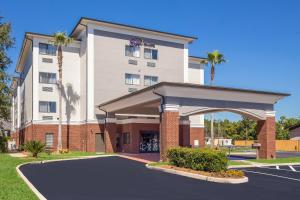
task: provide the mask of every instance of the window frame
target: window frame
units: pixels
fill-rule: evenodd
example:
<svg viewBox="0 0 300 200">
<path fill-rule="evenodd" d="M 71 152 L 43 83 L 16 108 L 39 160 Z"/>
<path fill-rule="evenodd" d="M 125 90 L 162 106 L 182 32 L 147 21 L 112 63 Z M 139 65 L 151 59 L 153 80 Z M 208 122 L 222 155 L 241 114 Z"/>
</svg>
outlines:
<svg viewBox="0 0 300 200">
<path fill-rule="evenodd" d="M 39 113 L 56 113 L 57 107 L 56 106 L 56 102 L 54 101 L 39 101 Z M 47 111 L 46 112 L 41 110 L 41 103 L 48 103 L 47 107 Z M 51 112 L 51 105 L 49 104 L 54 103 L 55 107 L 55 111 Z"/>
<path fill-rule="evenodd" d="M 57 47 L 53 45 L 46 43 L 41 42 L 40 44 L 39 42 L 39 54 L 44 55 L 56 56 Z M 45 46 L 46 48 L 45 47 L 45 52 L 41 51 L 42 47 L 40 46 Z M 50 47 L 52 48 L 49 48 Z"/>
<path fill-rule="evenodd" d="M 158 49 L 146 48 L 144 48 L 144 59 L 153 60 L 158 60 Z M 150 58 L 147 58 L 145 55 L 146 50 L 150 50 Z M 153 58 L 153 53 L 151 52 L 156 51 L 156 58 L 157 59 Z"/>
<path fill-rule="evenodd" d="M 122 136 L 123 144 L 126 144 L 124 145 L 129 144 L 131 143 L 131 136 L 130 132 L 124 132 L 123 134 L 122 132 Z"/>
<path fill-rule="evenodd" d="M 49 148 L 53 148 L 54 144 L 54 134 L 52 133 L 47 133 L 49 132 L 45 133 L 45 144 L 46 146 L 44 147 Z M 52 141 L 51 146 L 47 145 L 48 144 L 47 141 L 47 136 L 51 136 L 52 137 Z"/>
<path fill-rule="evenodd" d="M 125 83 L 127 85 L 140 85 L 141 83 L 141 76 L 138 74 L 125 73 Z M 139 82 L 138 84 L 135 84 L 133 80 L 132 76 L 138 76 Z M 126 78 L 127 75 L 131 75 L 131 83 L 127 83 L 127 76 Z"/>
<path fill-rule="evenodd" d="M 57 84 L 57 74 L 52 72 L 39 72 L 39 83 L 46 84 Z M 55 83 L 47 82 L 45 82 L 41 81 L 41 77 L 40 79 L 41 75 L 42 74 L 55 75 Z M 49 78 L 48 76 L 47 78 Z"/>
<path fill-rule="evenodd" d="M 125 56 L 129 57 L 140 58 L 141 56 L 141 50 L 140 46 L 135 46 L 125 45 Z M 130 51 L 130 54 L 127 54 L 127 48 L 133 49 L 133 51 Z M 138 56 L 135 55 L 136 49 L 137 47 L 138 51 Z"/>
<path fill-rule="evenodd" d="M 150 86 L 154 85 L 158 83 L 159 77 L 158 76 L 144 75 L 144 86 Z M 148 85 L 145 83 L 146 77 L 150 77 L 150 84 Z M 157 80 L 155 84 L 153 84 L 153 78 L 156 78 Z"/>
</svg>

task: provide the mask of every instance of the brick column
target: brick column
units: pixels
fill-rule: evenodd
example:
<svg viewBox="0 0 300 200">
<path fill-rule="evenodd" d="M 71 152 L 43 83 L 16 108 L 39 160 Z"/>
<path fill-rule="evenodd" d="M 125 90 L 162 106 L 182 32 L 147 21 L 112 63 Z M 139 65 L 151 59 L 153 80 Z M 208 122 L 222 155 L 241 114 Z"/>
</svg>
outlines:
<svg viewBox="0 0 300 200">
<path fill-rule="evenodd" d="M 258 151 L 258 157 L 262 159 L 269 159 L 276 158 L 276 146 L 275 126 L 275 117 L 273 116 L 271 117 L 267 117 L 266 120 L 261 120 L 257 121 L 258 141 L 261 145 L 261 146 Z"/>
<path fill-rule="evenodd" d="M 162 113 L 160 125 L 160 159 L 165 161 L 167 159 L 166 157 L 166 153 L 169 148 L 179 146 L 179 115 L 178 106 L 176 105 L 170 105 L 166 104 L 168 105 L 164 105 L 164 112 Z"/>
<path fill-rule="evenodd" d="M 114 118 L 109 118 L 105 119 L 107 120 L 105 127 L 104 133 L 105 147 L 105 152 L 108 153 L 112 153 L 116 152 L 116 142 L 117 126 Z"/>
</svg>

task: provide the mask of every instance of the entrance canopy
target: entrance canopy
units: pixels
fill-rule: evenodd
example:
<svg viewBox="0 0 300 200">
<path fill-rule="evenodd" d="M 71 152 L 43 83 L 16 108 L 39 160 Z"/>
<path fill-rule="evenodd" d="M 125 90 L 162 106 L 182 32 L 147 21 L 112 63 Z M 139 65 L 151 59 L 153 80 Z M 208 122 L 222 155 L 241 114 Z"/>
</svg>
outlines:
<svg viewBox="0 0 300 200">
<path fill-rule="evenodd" d="M 291 94 L 282 93 L 261 91 L 212 86 L 184 83 L 162 82 L 152 86 L 120 97 L 104 103 L 100 104 L 98 108 L 108 113 L 132 115 L 159 115 L 159 113 L 165 110 L 170 110 L 174 109 L 179 111 L 179 116 L 188 116 L 214 112 L 227 111 L 240 114 L 256 120 L 264 120 L 269 116 L 275 116 L 274 105 L 276 102 Z"/>
</svg>

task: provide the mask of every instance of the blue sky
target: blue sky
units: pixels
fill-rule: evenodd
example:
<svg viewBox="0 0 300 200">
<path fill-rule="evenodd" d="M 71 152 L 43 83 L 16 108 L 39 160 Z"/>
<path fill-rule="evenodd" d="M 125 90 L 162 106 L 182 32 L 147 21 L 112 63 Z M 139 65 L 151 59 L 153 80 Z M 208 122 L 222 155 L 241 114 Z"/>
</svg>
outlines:
<svg viewBox="0 0 300 200">
<path fill-rule="evenodd" d="M 70 32 L 81 16 L 128 24 L 165 31 L 188 35 L 196 36 L 200 38 L 190 46 L 190 55 L 205 56 L 207 52 L 217 49 L 223 53 L 228 61 L 225 65 L 217 66 L 216 75 L 215 85 L 222 86 L 287 92 L 293 95 L 276 104 L 277 116 L 300 117 L 300 28 L 299 24 L 300 14 L 300 1 L 294 0 L 283 1 L 275 0 L 271 1 L 251 0 L 240 1 L 236 0 L 194 1 L 190 0 L 174 1 L 150 0 L 152 1 L 130 0 L 90 1 L 76 0 L 71 1 L 53 0 L 33 1 L 1 0 L 0 16 L 4 16 L 6 21 L 11 21 L 13 28 L 13 35 L 16 39 L 16 47 L 8 52 L 13 61 L 8 72 L 13 73 L 25 31 L 51 34 L 57 31 L 63 31 Z M 216 115 L 221 118 L 228 117 L 232 119 L 237 119 L 236 115 L 229 115 L 225 113 Z M 209 73 L 209 67 L 206 68 L 206 83 L 208 83 Z"/>
</svg>

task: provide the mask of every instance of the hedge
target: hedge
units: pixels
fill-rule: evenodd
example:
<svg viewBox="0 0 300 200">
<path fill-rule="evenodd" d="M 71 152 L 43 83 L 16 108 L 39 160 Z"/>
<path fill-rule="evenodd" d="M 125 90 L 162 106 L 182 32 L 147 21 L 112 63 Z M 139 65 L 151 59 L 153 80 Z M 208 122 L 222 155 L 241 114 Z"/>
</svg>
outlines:
<svg viewBox="0 0 300 200">
<path fill-rule="evenodd" d="M 175 147 L 177 148 L 172 148 L 167 151 L 167 157 L 169 160 L 170 164 L 179 167 L 189 168 L 195 170 L 213 172 L 218 172 L 227 170 L 227 166 L 228 160 L 226 153 L 224 151 L 211 149 L 195 149 L 189 148 Z"/>
</svg>

